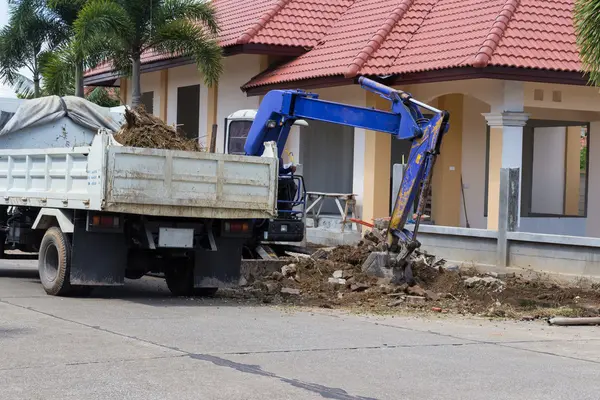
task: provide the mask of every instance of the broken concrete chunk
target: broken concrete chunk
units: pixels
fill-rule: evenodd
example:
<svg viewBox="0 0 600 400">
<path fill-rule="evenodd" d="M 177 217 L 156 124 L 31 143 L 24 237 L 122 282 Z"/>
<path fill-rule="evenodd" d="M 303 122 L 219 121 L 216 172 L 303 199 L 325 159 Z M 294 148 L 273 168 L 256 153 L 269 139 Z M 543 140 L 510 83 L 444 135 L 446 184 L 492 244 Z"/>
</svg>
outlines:
<svg viewBox="0 0 600 400">
<path fill-rule="evenodd" d="M 286 295 L 300 295 L 300 290 L 298 289 L 284 287 L 284 288 L 281 289 L 281 294 Z"/>
<path fill-rule="evenodd" d="M 282 280 L 284 277 L 284 276 L 281 272 L 277 271 L 274 271 L 271 275 L 271 279 L 278 281 Z"/>
<path fill-rule="evenodd" d="M 465 286 L 469 288 L 486 288 L 491 289 L 495 291 L 503 291 L 506 285 L 502 280 L 492 277 L 488 276 L 486 277 L 471 277 L 464 280 Z"/>
<path fill-rule="evenodd" d="M 401 305 L 405 303 L 405 299 L 400 299 L 393 301 L 387 304 L 388 307 L 396 307 Z"/>
<path fill-rule="evenodd" d="M 406 293 L 410 295 L 417 296 L 426 296 L 426 291 L 418 285 L 414 285 L 416 286 L 409 287 L 406 289 Z"/>
<path fill-rule="evenodd" d="M 418 296 L 408 295 L 410 296 L 406 296 L 406 302 L 412 304 L 422 304 L 426 302 L 426 298 L 422 296 Z"/>
<path fill-rule="evenodd" d="M 430 290 L 426 290 L 425 293 L 426 298 L 429 300 L 434 301 L 438 301 L 440 298 L 440 296 L 436 293 Z"/>
<path fill-rule="evenodd" d="M 361 292 L 366 290 L 370 288 L 370 285 L 362 283 L 354 283 L 356 284 L 352 284 L 350 288 L 352 292 Z"/>
<path fill-rule="evenodd" d="M 286 265 L 281 268 L 281 272 L 284 276 L 288 277 L 287 276 L 295 275 L 297 271 L 297 267 L 296 264 L 288 264 L 290 265 Z"/>
<path fill-rule="evenodd" d="M 344 272 L 343 270 L 337 270 L 333 272 L 332 277 L 335 278 L 343 278 Z"/>
<path fill-rule="evenodd" d="M 264 290 L 269 294 L 273 294 L 277 292 L 279 288 L 279 284 L 276 282 L 264 282 Z"/>
<path fill-rule="evenodd" d="M 328 278 L 328 283 L 333 284 L 341 285 L 345 285 L 347 283 L 345 279 L 339 278 Z"/>
</svg>

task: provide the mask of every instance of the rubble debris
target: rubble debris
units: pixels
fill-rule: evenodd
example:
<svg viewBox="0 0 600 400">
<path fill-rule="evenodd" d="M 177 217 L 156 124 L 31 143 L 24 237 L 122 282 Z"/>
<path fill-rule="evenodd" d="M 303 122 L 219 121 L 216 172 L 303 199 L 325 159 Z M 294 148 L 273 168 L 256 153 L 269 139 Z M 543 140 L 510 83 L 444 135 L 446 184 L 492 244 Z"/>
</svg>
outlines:
<svg viewBox="0 0 600 400">
<path fill-rule="evenodd" d="M 285 287 L 281 289 L 280 293 L 284 295 L 300 295 L 300 293 L 301 293 L 299 289 Z"/>
<path fill-rule="evenodd" d="M 464 280 L 465 285 L 469 288 L 476 288 L 480 287 L 491 288 L 497 291 L 502 291 L 506 285 L 505 282 L 499 279 L 487 276 L 485 277 L 471 277 Z"/>
<path fill-rule="evenodd" d="M 351 285 L 350 290 L 353 292 L 361 292 L 366 290 L 370 288 L 371 286 L 367 284 L 361 283 L 356 283 Z"/>
<path fill-rule="evenodd" d="M 197 138 L 193 139 L 188 138 L 173 126 L 167 124 L 159 118 L 147 112 L 144 107 L 141 105 L 133 109 L 129 108 L 125 108 L 125 122 L 119 131 L 114 136 L 116 141 L 124 146 L 173 150 L 196 151 L 205 151 L 200 145 Z"/>
<path fill-rule="evenodd" d="M 280 302 L 325 308 L 349 308 L 373 311 L 416 312 L 420 310 L 428 312 L 470 314 L 493 318 L 538 319 L 561 315 L 583 317 L 600 317 L 600 288 L 591 284 L 589 288 L 558 285 L 555 281 L 538 278 L 528 280 L 510 273 L 493 276 L 473 269 L 446 264 L 444 260 L 417 250 L 405 271 L 375 262 L 372 269 L 366 261 L 375 257 L 382 257 L 381 246 L 386 243 L 377 236 L 386 237 L 386 231 L 377 231 L 375 235 L 368 235 L 356 246 L 341 246 L 334 248 L 316 249 L 310 257 L 290 257 L 277 274 L 270 271 L 255 275 L 257 282 L 242 290 L 244 297 L 275 303 Z"/>
<path fill-rule="evenodd" d="M 281 273 L 284 277 L 288 277 L 296 274 L 297 270 L 297 268 L 296 264 L 288 264 L 290 265 L 286 265 L 281 268 Z"/>
<path fill-rule="evenodd" d="M 416 304 L 420 304 L 425 303 L 427 299 L 425 297 L 421 296 L 408 295 L 407 297 L 406 295 L 406 301 L 409 303 Z"/>
</svg>

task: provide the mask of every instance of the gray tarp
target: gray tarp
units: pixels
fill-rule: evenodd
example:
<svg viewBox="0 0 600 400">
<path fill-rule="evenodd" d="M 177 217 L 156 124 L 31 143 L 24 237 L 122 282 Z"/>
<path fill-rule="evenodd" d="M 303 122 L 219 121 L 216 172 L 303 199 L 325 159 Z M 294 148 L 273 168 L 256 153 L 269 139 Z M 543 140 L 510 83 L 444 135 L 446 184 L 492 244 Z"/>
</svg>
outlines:
<svg viewBox="0 0 600 400">
<path fill-rule="evenodd" d="M 118 131 L 121 125 L 110 112 L 108 108 L 102 107 L 85 99 L 74 96 L 67 96 L 63 97 L 55 96 L 44 97 L 25 101 L 17 110 L 13 117 L 8 121 L 0 132 L 0 136 L 38 125 L 50 123 L 65 117 L 69 118 L 77 124 L 93 130 L 104 128 L 114 132 Z"/>
</svg>

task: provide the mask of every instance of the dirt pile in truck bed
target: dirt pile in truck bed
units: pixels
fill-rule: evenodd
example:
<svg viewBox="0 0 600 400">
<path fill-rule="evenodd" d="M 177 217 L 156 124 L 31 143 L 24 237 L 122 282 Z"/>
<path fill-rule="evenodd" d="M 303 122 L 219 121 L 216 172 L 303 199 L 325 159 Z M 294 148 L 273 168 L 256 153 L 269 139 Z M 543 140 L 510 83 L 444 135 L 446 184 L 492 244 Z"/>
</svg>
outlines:
<svg viewBox="0 0 600 400">
<path fill-rule="evenodd" d="M 133 109 L 126 108 L 125 113 L 125 118 L 126 122 L 115 136 L 116 141 L 125 146 L 174 150 L 197 151 L 203 151 L 197 139 L 189 139 L 178 131 L 173 127 L 146 111 L 142 105 Z"/>
<path fill-rule="evenodd" d="M 600 316 L 600 285 L 589 282 L 580 282 L 576 285 L 569 285 L 540 276 L 527 278 L 513 273 L 500 274 L 480 273 L 474 269 L 466 269 L 451 265 L 446 265 L 445 261 L 424 253 L 416 253 L 412 260 L 413 280 L 409 283 L 395 282 L 391 279 L 369 276 L 362 271 L 362 265 L 371 252 L 381 249 L 379 240 L 386 232 L 379 232 L 379 236 L 369 235 L 357 246 L 342 246 L 331 249 L 320 249 L 310 256 L 298 256 L 290 258 L 290 263 L 281 269 L 248 283 L 242 290 L 247 296 L 254 296 L 267 303 L 276 303 L 315 306 L 326 308 L 350 308 L 358 311 L 383 312 L 402 310 L 414 310 L 435 313 L 455 313 L 485 316 L 533 319 L 555 316 Z"/>
</svg>

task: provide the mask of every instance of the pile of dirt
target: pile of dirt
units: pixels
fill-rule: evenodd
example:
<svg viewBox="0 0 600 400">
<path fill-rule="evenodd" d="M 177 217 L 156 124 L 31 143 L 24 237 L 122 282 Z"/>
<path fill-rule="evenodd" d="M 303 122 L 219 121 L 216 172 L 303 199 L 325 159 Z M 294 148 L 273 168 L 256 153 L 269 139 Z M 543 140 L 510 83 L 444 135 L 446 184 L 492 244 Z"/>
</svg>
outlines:
<svg viewBox="0 0 600 400">
<path fill-rule="evenodd" d="M 413 277 L 409 282 L 371 276 L 365 273 L 362 268 L 364 262 L 372 251 L 380 250 L 384 232 L 376 232 L 375 235 L 368 236 L 356 246 L 342 246 L 331 249 L 320 249 L 310 256 L 297 256 L 281 269 L 249 283 L 243 290 L 267 303 L 284 303 L 331 308 L 343 308 L 381 312 L 407 310 L 478 315 L 483 316 L 533 319 L 557 316 L 600 316 L 600 286 L 591 284 L 568 285 L 540 276 L 532 278 L 510 274 L 481 273 L 473 269 L 461 269 L 425 253 L 416 252 L 411 261 Z"/>
<path fill-rule="evenodd" d="M 115 136 L 116 141 L 125 146 L 145 148 L 192 151 L 203 151 L 203 150 L 196 139 L 189 139 L 180 132 L 177 131 L 175 127 L 168 125 L 162 120 L 147 112 L 143 106 L 139 106 L 133 109 L 126 108 L 125 113 L 125 123 L 120 130 Z"/>
</svg>

